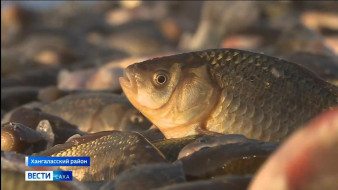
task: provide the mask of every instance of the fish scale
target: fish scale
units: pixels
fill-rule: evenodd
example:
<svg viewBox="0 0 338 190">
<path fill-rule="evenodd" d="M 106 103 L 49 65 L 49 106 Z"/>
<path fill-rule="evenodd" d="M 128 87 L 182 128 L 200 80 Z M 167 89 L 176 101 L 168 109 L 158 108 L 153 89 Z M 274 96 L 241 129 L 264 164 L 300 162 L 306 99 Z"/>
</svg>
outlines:
<svg viewBox="0 0 338 190">
<path fill-rule="evenodd" d="M 281 141 L 297 128 L 302 126 L 313 117 L 338 104 L 338 88 L 322 80 L 306 69 L 296 64 L 285 61 L 281 59 L 257 53 L 232 49 L 212 49 L 202 51 L 185 53 L 181 54 L 157 58 L 138 63 L 128 66 L 126 70 L 127 76 L 120 78 L 121 87 L 132 104 L 160 129 L 167 138 L 175 138 L 202 133 L 198 129 L 227 134 L 241 134 L 253 139 L 272 141 Z M 168 80 L 161 84 L 154 85 L 154 80 L 158 72 L 164 72 L 168 74 Z M 141 81 L 134 76 L 141 76 Z M 196 93 L 201 91 L 205 88 L 204 93 Z M 180 106 L 180 110 L 172 109 Z M 148 107 L 148 101 L 152 106 Z M 152 98 L 143 99 L 148 96 Z M 137 96 L 141 94 L 142 98 Z"/>
<path fill-rule="evenodd" d="M 43 152 L 37 154 L 37 156 L 66 157 L 73 157 L 86 156 L 90 157 L 90 166 L 61 166 L 60 170 L 69 170 L 73 171 L 73 176 L 81 181 L 92 181 L 109 180 L 115 178 L 116 175 L 124 170 L 140 164 L 145 164 L 165 162 L 164 156 L 147 140 L 140 134 L 132 132 L 108 131 L 95 133 L 72 139 L 64 144 L 57 145 Z"/>
<path fill-rule="evenodd" d="M 250 75 L 241 75 L 248 78 L 244 78 L 237 83 L 242 83 L 243 89 L 248 89 L 243 92 L 239 90 L 232 91 L 233 94 L 243 98 L 233 99 L 227 109 L 223 107 L 222 112 L 217 114 L 212 120 L 217 120 L 224 122 L 224 116 L 230 114 L 234 114 L 235 120 L 242 120 L 249 117 L 249 113 L 239 113 L 238 108 L 242 105 L 248 105 L 255 107 L 257 114 L 261 102 L 267 102 L 261 106 L 264 114 L 258 114 L 257 116 L 263 120 L 257 119 L 255 125 L 252 129 L 264 128 L 264 130 L 271 128 L 272 120 L 270 111 L 278 108 L 281 104 L 273 104 L 274 101 L 287 103 L 288 108 L 288 112 L 303 111 L 308 108 L 314 107 L 317 111 L 316 112 L 323 110 L 331 105 L 337 103 L 334 97 L 325 90 L 317 87 L 313 79 L 299 71 L 299 68 L 284 61 L 273 58 L 273 57 L 261 59 L 262 56 L 254 53 L 249 53 L 238 50 L 225 50 L 224 55 L 225 59 L 210 65 L 210 71 L 211 75 L 218 83 L 223 90 L 223 94 L 228 94 L 235 84 L 231 83 L 227 83 L 225 79 L 218 76 L 227 76 L 227 78 L 235 78 L 240 75 L 243 69 L 247 68 L 246 72 Z M 308 120 L 310 117 L 315 115 L 315 113 L 310 113 L 301 119 L 295 120 L 297 114 L 287 115 L 289 118 L 281 119 L 277 113 L 273 119 L 281 120 L 284 128 L 290 128 L 289 133 L 293 130 L 294 126 L 298 126 Z M 273 96 L 266 90 L 272 88 L 274 92 L 278 92 L 278 86 L 285 87 L 282 78 L 286 80 L 294 80 L 303 79 L 301 86 L 295 81 L 289 84 L 285 90 L 288 95 L 283 97 L 279 96 Z M 310 91 L 323 96 L 322 100 L 311 98 L 314 94 L 308 93 L 308 96 L 303 96 L 298 91 L 294 91 L 295 88 L 300 88 L 305 90 L 302 92 Z M 248 102 L 246 98 L 254 95 L 257 92 L 263 92 L 262 97 L 265 100 L 260 100 L 256 98 L 256 102 L 252 105 L 252 102 Z M 227 133 L 226 127 L 220 131 L 217 129 L 213 130 L 213 126 L 207 126 L 207 128 L 218 132 Z M 248 131 L 245 135 L 249 137 L 258 136 L 253 134 L 255 131 Z M 216 53 L 209 53 L 209 55 L 204 52 L 202 58 L 207 57 L 206 62 L 209 56 Z M 257 76 L 257 73 L 261 73 L 265 74 L 264 80 Z M 217 105 L 220 106 L 229 103 L 224 100 Z M 303 102 L 296 105 L 295 100 Z M 299 94 L 303 99 L 295 98 Z M 251 83 L 255 84 L 256 88 L 252 88 Z M 274 68 L 272 73 L 266 72 Z M 263 140 L 268 140 L 272 137 L 267 137 Z M 294 93 L 297 93 L 293 97 L 289 97 Z M 265 80 L 269 85 L 263 84 Z M 281 134 L 277 139 L 283 138 Z M 217 50 L 219 55 L 221 50 Z M 218 65 L 215 70 L 214 65 Z M 276 77 L 276 71 L 279 74 Z M 236 126 L 241 128 L 245 126 Z M 238 112 L 233 113 L 236 109 Z M 236 72 L 229 72 L 231 70 Z M 214 121 L 212 123 L 218 123 Z"/>
</svg>

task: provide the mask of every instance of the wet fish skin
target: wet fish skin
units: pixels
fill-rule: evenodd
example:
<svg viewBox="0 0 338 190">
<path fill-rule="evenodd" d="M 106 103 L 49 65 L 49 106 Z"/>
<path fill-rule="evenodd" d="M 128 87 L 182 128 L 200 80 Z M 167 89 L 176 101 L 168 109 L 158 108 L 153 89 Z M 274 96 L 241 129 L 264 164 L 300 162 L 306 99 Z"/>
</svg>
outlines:
<svg viewBox="0 0 338 190">
<path fill-rule="evenodd" d="M 14 151 L 19 153 L 23 153 L 30 154 L 33 152 L 38 152 L 44 150 L 46 146 L 47 142 L 46 140 L 41 133 L 19 123 L 10 122 L 3 124 L 1 127 L 1 150 L 4 151 Z"/>
<path fill-rule="evenodd" d="M 242 135 L 233 134 L 231 135 L 211 136 L 203 136 L 199 138 L 198 138 L 193 142 L 188 144 L 182 148 L 178 155 L 177 159 L 181 159 L 182 158 L 190 155 L 204 148 L 211 147 L 212 147 L 234 143 L 241 143 L 254 142 L 258 142 L 257 140 L 249 139 Z"/>
<path fill-rule="evenodd" d="M 216 176 L 227 175 L 253 175 L 269 156 L 278 146 L 278 143 L 274 142 L 245 142 L 243 143 L 236 143 L 221 145 L 215 147 L 205 148 L 198 151 L 186 157 L 184 157 L 174 162 L 182 162 L 184 170 L 186 174 L 187 180 L 208 179 Z"/>
<path fill-rule="evenodd" d="M 126 68 L 126 76 L 119 79 L 124 92 L 133 105 L 158 127 L 167 138 L 177 138 L 196 134 L 204 130 L 228 134 L 242 134 L 248 138 L 269 141 L 281 141 L 296 129 L 300 127 L 307 121 L 322 112 L 338 104 L 338 88 L 318 78 L 311 72 L 295 64 L 280 59 L 257 53 L 232 49 L 213 49 L 181 54 L 154 59 L 135 64 Z M 167 80 L 162 84 L 155 80 L 159 76 L 164 76 Z"/>
<path fill-rule="evenodd" d="M 60 169 L 73 171 L 73 177 L 81 181 L 98 181 L 114 179 L 116 175 L 125 170 L 141 164 L 154 163 L 162 163 L 166 161 L 163 155 L 148 141 L 141 135 L 134 132 L 106 131 L 103 132 L 95 133 L 82 136 L 83 137 L 74 138 L 64 144 L 57 145 L 45 151 L 34 155 L 39 156 L 53 156 L 51 157 L 60 156 L 90 156 L 90 167 L 67 167 L 69 166 L 60 167 Z"/>
<path fill-rule="evenodd" d="M 140 131 L 148 129 L 152 124 L 136 109 L 131 105 L 125 97 L 116 94 L 110 93 L 88 92 L 83 93 L 78 93 L 69 95 L 48 104 L 42 107 L 42 110 L 47 113 L 58 116 L 72 124 L 77 125 L 80 130 L 86 132 L 96 132 L 108 130 L 129 130 Z"/>
<path fill-rule="evenodd" d="M 194 142 L 197 138 L 201 137 L 201 135 L 191 135 L 193 136 L 189 136 L 181 138 L 174 138 L 170 139 L 158 140 L 151 143 L 162 152 L 165 156 L 167 160 L 172 162 L 176 160 L 177 160 L 179 153 L 183 147 L 184 147 L 190 143 Z"/>
</svg>

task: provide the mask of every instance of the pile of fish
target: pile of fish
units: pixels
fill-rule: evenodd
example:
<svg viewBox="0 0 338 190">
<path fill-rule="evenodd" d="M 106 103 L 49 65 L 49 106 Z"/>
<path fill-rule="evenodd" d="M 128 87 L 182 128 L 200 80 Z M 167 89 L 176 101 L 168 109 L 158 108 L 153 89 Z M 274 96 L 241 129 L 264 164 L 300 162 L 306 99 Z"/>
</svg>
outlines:
<svg viewBox="0 0 338 190">
<path fill-rule="evenodd" d="M 245 1 L 101 1 L 94 3 L 65 2 L 54 7 L 40 10 L 30 8 L 20 4 L 6 4 L 1 10 L 1 189 L 42 189 L 114 190 L 134 189 L 143 190 L 214 189 L 249 190 L 324 189 L 331 190 L 338 189 L 338 166 L 335 161 L 338 156 L 338 54 L 338 2 L 293 1 L 271 2 Z M 90 166 L 30 167 L 25 165 L 25 156 L 78 157 L 90 156 Z M 73 171 L 73 181 L 55 182 L 24 181 L 25 171 L 43 171 L 58 170 Z"/>
</svg>

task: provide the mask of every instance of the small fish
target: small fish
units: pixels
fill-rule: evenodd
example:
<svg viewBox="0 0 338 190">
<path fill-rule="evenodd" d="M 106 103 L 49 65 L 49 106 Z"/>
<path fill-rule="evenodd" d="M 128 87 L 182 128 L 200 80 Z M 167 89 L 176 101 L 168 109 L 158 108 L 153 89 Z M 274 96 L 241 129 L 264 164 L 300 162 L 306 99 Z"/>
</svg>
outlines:
<svg viewBox="0 0 338 190">
<path fill-rule="evenodd" d="M 338 104 L 338 88 L 318 78 L 314 74 L 298 65 L 280 59 L 257 53 L 232 49 L 214 49 L 187 53 L 149 60 L 129 66 L 125 70 L 126 76 L 120 78 L 121 87 L 132 104 L 155 125 L 159 128 L 167 138 L 177 138 L 201 133 L 207 131 L 228 134 L 242 134 L 248 138 L 269 141 L 281 141 L 296 129 L 318 114 Z"/>
<path fill-rule="evenodd" d="M 69 170 L 73 171 L 73 177 L 81 181 L 98 181 L 114 179 L 116 175 L 127 169 L 134 167 L 141 164 L 160 163 L 166 162 L 164 156 L 147 140 L 140 134 L 132 132 L 107 131 L 85 135 L 81 137 L 71 139 L 64 144 L 57 145 L 43 152 L 33 155 L 36 156 L 50 156 L 54 157 L 63 156 L 90 156 L 90 167 L 85 166 L 77 167 L 65 166 L 59 167 L 63 170 Z"/>
<path fill-rule="evenodd" d="M 47 142 L 43 135 L 39 132 L 34 130 L 19 123 L 9 122 L 10 123 L 6 123 L 1 126 L 1 151 L 14 151 L 20 153 L 30 154 L 34 152 L 38 152 L 43 150 L 46 146 Z"/>
<path fill-rule="evenodd" d="M 278 146 L 278 143 L 272 142 L 246 142 L 244 143 L 236 143 L 221 145 L 215 147 L 205 148 L 198 151 L 188 156 L 174 162 L 174 163 L 181 162 L 183 163 L 183 167 L 187 178 L 187 180 L 208 179 L 216 176 L 227 175 L 253 175 L 264 162 L 270 155 Z"/>
<path fill-rule="evenodd" d="M 213 147 L 221 145 L 229 144 L 234 143 L 256 142 L 258 142 L 257 140 L 249 139 L 242 135 L 233 134 L 231 135 L 209 136 L 203 136 L 199 138 L 198 138 L 192 143 L 188 144 L 182 148 L 178 155 L 177 159 L 181 159 L 182 158 L 190 155 L 204 148 L 209 147 Z"/>
<path fill-rule="evenodd" d="M 338 185 L 337 181 L 338 177 L 338 167 L 337 163 L 338 153 L 338 105 L 332 110 L 328 111 L 315 118 L 304 128 L 297 131 L 285 141 L 281 147 L 267 160 L 257 173 L 254 178 L 250 186 L 249 190 L 267 190 L 271 189 L 280 190 L 288 190 L 292 189 L 303 190 L 315 190 L 319 189 L 332 190 L 338 189 Z"/>
<path fill-rule="evenodd" d="M 43 112 L 58 116 L 72 124 L 76 125 L 81 131 L 88 132 L 96 132 L 108 130 L 121 130 L 140 131 L 148 129 L 151 125 L 151 124 L 138 110 L 134 108 L 124 96 L 110 93 L 89 92 L 85 93 L 77 93 L 66 96 L 48 104 L 42 107 Z"/>
<path fill-rule="evenodd" d="M 85 133 L 79 130 L 76 126 L 69 123 L 61 118 L 41 111 L 42 110 L 36 109 L 31 109 L 23 107 L 20 107 L 14 111 L 7 117 L 2 120 L 2 122 L 13 122 L 20 123 L 30 128 L 35 130 L 39 124 L 41 120 L 48 120 L 50 124 L 52 129 L 52 133 L 55 135 L 55 139 L 54 143 L 56 144 L 60 144 L 65 142 L 68 138 L 76 134 L 80 134 L 81 135 L 85 134 Z"/>
</svg>

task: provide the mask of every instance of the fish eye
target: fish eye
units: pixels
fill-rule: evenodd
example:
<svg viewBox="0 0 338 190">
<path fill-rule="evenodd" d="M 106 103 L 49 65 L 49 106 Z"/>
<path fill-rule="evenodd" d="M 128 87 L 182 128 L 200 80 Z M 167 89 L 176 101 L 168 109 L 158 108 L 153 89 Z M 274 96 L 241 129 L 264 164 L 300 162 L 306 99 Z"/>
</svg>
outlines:
<svg viewBox="0 0 338 190">
<path fill-rule="evenodd" d="M 163 85 L 167 82 L 168 78 L 168 75 L 166 73 L 162 72 L 157 72 L 156 74 L 155 72 L 154 79 L 155 84 L 159 85 Z"/>
<path fill-rule="evenodd" d="M 143 117 L 142 116 L 138 114 L 135 114 L 131 116 L 130 119 L 131 122 L 134 123 L 138 124 L 139 123 L 143 122 Z"/>
<path fill-rule="evenodd" d="M 206 143 L 207 141 L 208 140 L 202 137 L 196 140 L 198 141 L 196 142 L 201 143 Z"/>
</svg>

